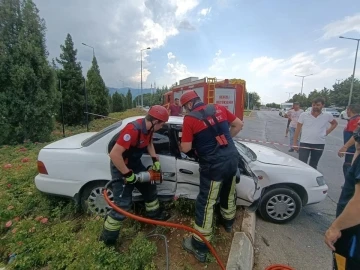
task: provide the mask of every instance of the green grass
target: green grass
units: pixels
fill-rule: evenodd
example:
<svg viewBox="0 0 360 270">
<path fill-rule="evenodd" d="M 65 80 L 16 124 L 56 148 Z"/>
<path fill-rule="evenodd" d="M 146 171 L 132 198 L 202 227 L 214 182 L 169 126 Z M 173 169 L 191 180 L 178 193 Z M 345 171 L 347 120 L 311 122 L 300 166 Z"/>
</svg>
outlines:
<svg viewBox="0 0 360 270">
<path fill-rule="evenodd" d="M 46 144 L 28 142 L 22 145 L 10 146 L 1 146 L 0 152 L 0 265 L 6 265 L 7 269 L 149 269 L 155 269 L 152 259 L 156 252 L 156 245 L 145 238 L 144 234 L 139 233 L 139 224 L 129 221 L 124 222 L 123 236 L 131 237 L 131 242 L 123 248 L 121 256 L 115 248 L 109 248 L 97 240 L 103 226 L 103 219 L 99 217 L 89 216 L 82 214 L 71 200 L 44 195 L 37 190 L 34 184 L 34 178 L 37 173 L 36 161 L 39 150 Z M 90 131 L 98 131 L 114 122 L 114 120 L 97 119 L 90 124 Z M 122 113 L 113 113 L 110 117 L 122 119 L 131 116 L 144 114 L 143 110 L 133 109 Z M 66 127 L 66 135 L 69 136 L 86 131 L 86 127 Z M 62 138 L 61 126 L 58 124 L 52 135 L 54 140 Z M 17 255 L 11 263 L 7 264 L 12 253 Z"/>
<path fill-rule="evenodd" d="M 244 112 L 244 116 L 251 116 L 249 115 L 253 112 L 250 110 L 245 110 Z"/>
</svg>

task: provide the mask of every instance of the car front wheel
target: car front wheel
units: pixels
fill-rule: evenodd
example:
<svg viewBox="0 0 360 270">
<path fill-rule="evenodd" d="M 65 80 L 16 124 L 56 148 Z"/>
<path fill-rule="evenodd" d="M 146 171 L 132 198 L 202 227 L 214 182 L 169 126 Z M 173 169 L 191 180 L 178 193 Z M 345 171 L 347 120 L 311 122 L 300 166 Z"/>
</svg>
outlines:
<svg viewBox="0 0 360 270">
<path fill-rule="evenodd" d="M 297 193 L 292 189 L 288 187 L 278 187 L 280 188 L 275 188 L 268 191 L 263 195 L 259 209 L 260 214 L 264 220 L 269 221 L 273 223 L 281 224 L 289 222 L 294 219 L 298 216 L 302 208 L 302 203 L 301 199 Z"/>
<path fill-rule="evenodd" d="M 103 195 L 104 186 L 106 185 L 106 181 L 97 181 L 87 185 L 84 189 L 81 196 L 81 206 L 84 212 L 92 215 L 105 216 L 111 209 L 111 208 L 106 201 Z M 109 189 L 108 194 L 110 200 L 113 201 L 113 194 L 111 190 L 110 191 Z"/>
</svg>

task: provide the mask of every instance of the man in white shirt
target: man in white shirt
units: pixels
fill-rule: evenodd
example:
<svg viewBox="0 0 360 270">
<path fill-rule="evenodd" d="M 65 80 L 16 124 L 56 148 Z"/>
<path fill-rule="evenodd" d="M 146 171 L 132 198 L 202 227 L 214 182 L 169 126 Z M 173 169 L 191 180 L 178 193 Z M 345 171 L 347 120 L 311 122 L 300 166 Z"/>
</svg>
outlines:
<svg viewBox="0 0 360 270">
<path fill-rule="evenodd" d="M 294 102 L 293 104 L 293 108 L 291 109 L 287 112 L 287 116 L 288 120 L 287 127 L 289 129 L 290 139 L 290 147 L 289 152 L 294 152 L 294 148 L 292 147 L 293 143 L 294 136 L 297 125 L 298 119 L 301 114 L 301 113 L 305 112 L 301 109 L 300 110 L 300 106 L 299 102 Z M 298 140 L 296 145 L 300 144 Z"/>
<path fill-rule="evenodd" d="M 338 124 L 337 122 L 330 113 L 323 113 L 322 110 L 325 104 L 324 98 L 315 98 L 312 103 L 312 111 L 302 113 L 298 119 L 297 127 L 294 136 L 293 143 L 293 147 L 295 150 L 299 149 L 299 160 L 307 163 L 310 155 L 310 160 L 309 165 L 316 169 L 319 161 L 322 155 L 325 145 L 325 137 L 329 134 L 335 129 Z M 297 143 L 300 132 L 301 132 L 300 149 L 297 145 Z M 328 128 L 329 123 L 330 123 L 330 127 Z"/>
</svg>

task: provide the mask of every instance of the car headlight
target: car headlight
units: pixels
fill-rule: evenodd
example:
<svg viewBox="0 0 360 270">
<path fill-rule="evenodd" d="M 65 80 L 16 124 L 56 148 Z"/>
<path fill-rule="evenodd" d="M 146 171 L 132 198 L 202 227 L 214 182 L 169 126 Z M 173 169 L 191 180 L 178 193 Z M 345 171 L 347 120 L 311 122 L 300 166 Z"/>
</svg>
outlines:
<svg viewBox="0 0 360 270">
<path fill-rule="evenodd" d="M 323 176 L 320 176 L 316 178 L 316 180 L 319 186 L 321 186 L 325 185 L 325 181 Z"/>
</svg>

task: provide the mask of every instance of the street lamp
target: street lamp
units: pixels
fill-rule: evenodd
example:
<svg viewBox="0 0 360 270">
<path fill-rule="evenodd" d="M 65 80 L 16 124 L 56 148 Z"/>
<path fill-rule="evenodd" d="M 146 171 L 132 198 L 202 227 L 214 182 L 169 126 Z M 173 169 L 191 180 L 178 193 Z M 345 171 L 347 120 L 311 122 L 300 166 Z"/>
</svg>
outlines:
<svg viewBox="0 0 360 270">
<path fill-rule="evenodd" d="M 301 75 L 296 75 L 294 76 L 301 77 L 302 77 L 302 81 L 301 94 L 302 95 L 303 90 L 303 86 L 304 78 L 310 76 L 314 74 L 310 74 L 308 75 L 303 75 L 305 76 Z"/>
<path fill-rule="evenodd" d="M 84 43 L 81 44 L 88 47 L 89 47 L 93 49 L 93 58 L 95 56 L 94 49 L 95 48 L 91 46 Z"/>
<path fill-rule="evenodd" d="M 351 104 L 351 100 L 353 88 L 353 86 L 355 75 L 356 64 L 357 60 L 357 56 L 358 52 L 359 44 L 360 39 L 353 38 L 349 38 L 341 36 L 338 38 L 348 39 L 357 41 L 357 48 L 356 50 L 355 59 L 353 71 L 351 84 L 349 97 L 348 104 L 349 105 Z"/>
<path fill-rule="evenodd" d="M 141 51 L 141 105 L 143 108 L 143 90 L 142 75 L 142 51 L 147 50 L 151 49 L 149 48 L 151 47 L 148 47 L 144 49 L 139 50 Z"/>
</svg>

